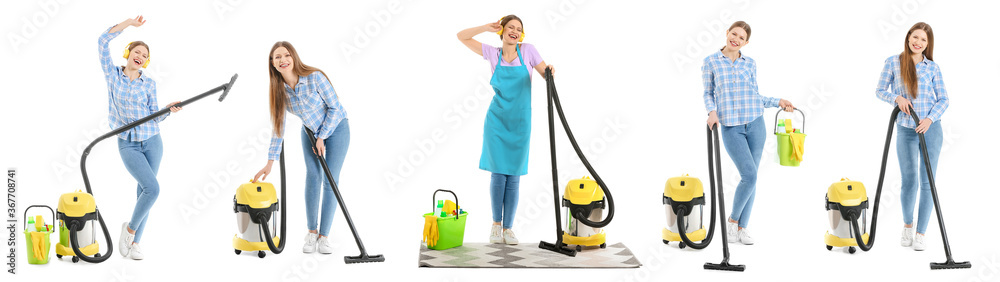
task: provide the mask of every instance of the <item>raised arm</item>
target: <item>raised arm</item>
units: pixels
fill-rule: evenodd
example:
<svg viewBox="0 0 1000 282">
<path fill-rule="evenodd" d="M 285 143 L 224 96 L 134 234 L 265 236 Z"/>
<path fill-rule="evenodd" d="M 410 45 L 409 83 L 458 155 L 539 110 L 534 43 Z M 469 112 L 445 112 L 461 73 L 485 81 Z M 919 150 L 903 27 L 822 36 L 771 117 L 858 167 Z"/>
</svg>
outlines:
<svg viewBox="0 0 1000 282">
<path fill-rule="evenodd" d="M 114 68 L 114 67 L 110 53 L 109 45 L 110 41 L 119 35 L 126 27 L 131 26 L 137 27 L 143 25 L 145 21 L 142 16 L 138 16 L 134 18 L 127 19 L 111 28 L 99 37 L 99 56 L 104 74 L 107 76 L 111 74 Z"/>
<path fill-rule="evenodd" d="M 468 48 L 477 54 L 482 56 L 482 43 L 472 38 L 481 33 L 488 32 L 495 33 L 501 30 L 500 20 L 496 22 L 488 23 L 481 26 L 478 26 L 465 29 L 461 31 L 457 34 L 457 38 Z"/>
</svg>

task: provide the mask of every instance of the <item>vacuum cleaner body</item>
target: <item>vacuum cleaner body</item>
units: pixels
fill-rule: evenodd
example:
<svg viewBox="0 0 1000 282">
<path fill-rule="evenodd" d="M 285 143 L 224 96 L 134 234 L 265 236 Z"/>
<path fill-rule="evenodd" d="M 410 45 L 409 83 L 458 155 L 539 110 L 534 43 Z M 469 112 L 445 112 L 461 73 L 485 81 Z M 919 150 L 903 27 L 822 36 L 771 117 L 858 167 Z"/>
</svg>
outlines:
<svg viewBox="0 0 1000 282">
<path fill-rule="evenodd" d="M 864 185 L 860 182 L 844 178 L 839 181 L 834 183 L 828 188 L 828 192 L 826 196 L 826 209 L 828 212 L 828 219 L 830 223 L 830 227 L 825 236 L 825 242 L 829 250 L 833 247 L 849 247 L 849 253 L 855 253 L 854 247 L 858 246 L 856 238 L 859 235 L 855 233 L 851 227 L 852 221 L 850 214 L 854 212 L 858 217 L 861 230 L 868 230 L 867 223 L 867 219 L 868 199 Z M 869 235 L 868 233 L 860 234 L 862 241 L 867 243 Z"/>
<path fill-rule="evenodd" d="M 599 186 L 597 182 L 587 177 L 571 180 L 565 188 L 562 204 L 566 209 L 567 219 L 567 227 L 564 232 L 563 237 L 563 242 L 568 245 L 587 246 L 601 246 L 602 248 L 606 246 L 606 235 L 603 228 L 590 226 L 580 221 L 577 217 L 582 215 L 586 219 L 595 222 L 601 221 L 605 207 L 606 209 L 604 192 Z"/>
<path fill-rule="evenodd" d="M 99 257 L 99 245 L 96 239 L 96 231 L 95 227 L 97 216 L 96 201 L 92 195 L 81 191 L 61 194 L 57 208 L 57 219 L 59 223 L 60 237 L 59 244 L 56 245 L 56 251 L 57 257 L 68 256 L 73 257 L 72 261 L 75 263 L 80 260 L 77 256 L 73 249 L 73 245 L 71 241 L 71 233 L 75 233 L 76 242 L 82 255 Z"/>
<path fill-rule="evenodd" d="M 279 244 L 281 239 L 277 233 L 277 213 L 280 209 L 275 187 L 270 183 L 259 182 L 255 183 L 243 183 L 236 191 L 234 198 L 234 206 L 233 210 L 236 216 L 238 234 L 234 235 L 233 246 L 237 254 L 243 251 L 257 251 L 259 257 L 264 257 L 264 251 L 269 250 L 268 239 L 274 244 Z M 270 237 L 265 234 L 274 234 L 274 237 Z"/>
<path fill-rule="evenodd" d="M 663 194 L 663 200 L 666 216 L 666 225 L 662 232 L 662 238 L 665 243 L 672 241 L 677 242 L 682 242 L 679 248 L 685 248 L 679 233 L 684 232 L 690 241 L 701 241 L 706 238 L 707 232 L 703 224 L 703 209 L 705 205 L 705 200 L 702 182 L 697 178 L 685 175 L 683 176 L 669 178 L 665 186 Z M 678 225 L 678 217 L 682 218 L 682 224 Z"/>
</svg>

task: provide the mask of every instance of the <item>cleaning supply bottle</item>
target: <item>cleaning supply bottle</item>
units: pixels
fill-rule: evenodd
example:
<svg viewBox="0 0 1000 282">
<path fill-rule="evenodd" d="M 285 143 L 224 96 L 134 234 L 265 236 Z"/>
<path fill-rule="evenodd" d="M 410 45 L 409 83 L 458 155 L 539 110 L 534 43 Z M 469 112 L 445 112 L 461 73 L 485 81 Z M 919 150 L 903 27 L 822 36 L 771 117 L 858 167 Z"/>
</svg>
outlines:
<svg viewBox="0 0 1000 282">
<path fill-rule="evenodd" d="M 33 217 L 29 217 L 26 226 L 26 230 L 29 232 L 36 232 L 39 230 L 36 230 L 35 226 L 35 222 Z"/>
<path fill-rule="evenodd" d="M 447 216 L 443 214 L 444 203 L 443 200 L 438 200 L 437 203 L 436 207 L 434 211 L 434 215 L 437 216 L 441 217 L 445 217 Z"/>
<path fill-rule="evenodd" d="M 784 120 L 779 120 L 778 122 L 776 134 L 779 133 L 785 133 L 786 131 L 785 127 Z"/>
</svg>

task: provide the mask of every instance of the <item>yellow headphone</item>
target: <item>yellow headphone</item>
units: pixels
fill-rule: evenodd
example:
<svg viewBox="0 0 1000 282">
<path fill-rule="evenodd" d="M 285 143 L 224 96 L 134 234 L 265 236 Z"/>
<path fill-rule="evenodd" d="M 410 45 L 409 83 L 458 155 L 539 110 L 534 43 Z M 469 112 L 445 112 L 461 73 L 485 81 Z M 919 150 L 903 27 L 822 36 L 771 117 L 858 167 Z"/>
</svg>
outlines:
<svg viewBox="0 0 1000 282">
<path fill-rule="evenodd" d="M 518 40 L 518 42 L 523 42 L 523 40 L 525 36 L 524 29 L 522 28 L 521 34 Z M 501 27 L 500 31 L 497 32 L 497 34 L 502 36 L 505 28 L 506 27 L 502 26 Z M 500 20 L 501 23 L 502 21 L 505 17 L 502 17 Z"/>
<path fill-rule="evenodd" d="M 124 48 L 123 57 L 124 58 L 128 59 L 130 54 L 130 52 L 129 47 L 135 42 L 129 42 L 125 49 Z M 146 68 L 149 64 L 149 57 L 151 56 L 147 56 L 147 58 L 142 66 L 142 68 Z"/>
</svg>

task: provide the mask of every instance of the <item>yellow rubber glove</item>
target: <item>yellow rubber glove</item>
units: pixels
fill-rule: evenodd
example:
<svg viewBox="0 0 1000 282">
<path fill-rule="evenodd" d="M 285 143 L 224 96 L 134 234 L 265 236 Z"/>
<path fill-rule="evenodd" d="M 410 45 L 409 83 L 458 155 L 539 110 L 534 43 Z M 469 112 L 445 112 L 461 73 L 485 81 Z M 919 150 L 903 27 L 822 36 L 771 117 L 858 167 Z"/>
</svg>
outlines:
<svg viewBox="0 0 1000 282">
<path fill-rule="evenodd" d="M 438 230 L 437 221 L 438 217 L 431 215 L 425 215 L 425 224 L 423 230 L 423 240 L 429 248 L 435 246 L 438 239 Z"/>
<path fill-rule="evenodd" d="M 804 142 L 805 134 L 797 133 L 790 133 L 789 136 L 792 149 L 792 159 L 796 160 L 801 162 L 803 160 L 804 146 Z"/>
<path fill-rule="evenodd" d="M 47 233 L 39 232 L 30 232 L 33 250 L 33 256 L 37 259 L 43 261 L 45 260 L 47 253 L 43 251 L 45 247 L 43 244 L 44 241 L 42 235 L 47 236 Z"/>
</svg>

